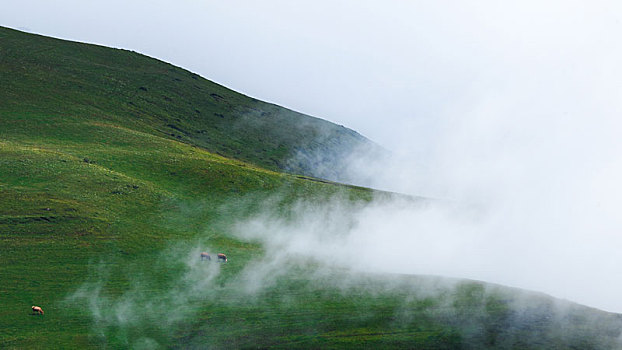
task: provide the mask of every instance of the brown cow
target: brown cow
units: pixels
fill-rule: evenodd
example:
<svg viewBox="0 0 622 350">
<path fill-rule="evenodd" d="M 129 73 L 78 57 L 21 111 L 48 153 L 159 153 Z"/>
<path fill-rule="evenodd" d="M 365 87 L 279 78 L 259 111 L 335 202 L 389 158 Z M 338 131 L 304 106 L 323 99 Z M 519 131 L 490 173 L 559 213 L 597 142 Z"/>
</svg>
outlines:
<svg viewBox="0 0 622 350">
<path fill-rule="evenodd" d="M 219 252 L 217 256 L 218 260 L 218 261 L 223 260 L 225 262 L 227 262 L 227 258 L 225 254 L 220 253 Z"/>
<path fill-rule="evenodd" d="M 203 253 L 200 253 L 201 260 L 205 260 L 204 259 L 209 261 L 210 259 L 211 261 L 211 257 L 210 257 L 209 253 L 205 252 L 201 252 Z"/>
<path fill-rule="evenodd" d="M 34 314 L 36 314 L 43 315 L 44 313 L 41 307 L 37 306 L 33 306 L 31 307 Z"/>
</svg>

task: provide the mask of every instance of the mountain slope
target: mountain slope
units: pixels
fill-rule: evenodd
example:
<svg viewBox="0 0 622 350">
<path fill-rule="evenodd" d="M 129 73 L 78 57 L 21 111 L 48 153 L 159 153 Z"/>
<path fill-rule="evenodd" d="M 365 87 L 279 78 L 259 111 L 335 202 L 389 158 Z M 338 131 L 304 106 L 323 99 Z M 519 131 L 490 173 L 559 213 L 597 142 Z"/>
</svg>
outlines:
<svg viewBox="0 0 622 350">
<path fill-rule="evenodd" d="M 49 38 L 0 27 L 0 105 L 5 113 L 22 113 L 27 111 L 46 116 L 64 117 L 69 115 L 87 120 L 105 120 L 160 136 L 175 139 L 204 148 L 212 152 L 256 164 L 269 169 L 339 180 L 345 161 L 351 153 L 360 150 L 380 150 L 373 143 L 352 130 L 242 95 L 180 68 L 134 52 Z"/>
<path fill-rule="evenodd" d="M 35 348 L 57 349 L 78 348 L 333 348 L 506 349 L 620 349 L 622 317 L 538 294 L 472 281 L 458 281 L 438 277 L 359 274 L 329 262 L 272 249 L 238 233 L 238 223 L 252 220 L 266 207 L 284 220 L 295 220 L 292 210 L 301 201 L 319 209 L 337 199 L 347 208 L 357 208 L 393 195 L 277 172 L 213 153 L 183 135 L 170 136 L 169 115 L 177 115 L 181 126 L 197 122 L 172 108 L 185 108 L 173 103 L 156 107 L 145 102 L 146 113 L 137 117 L 119 106 L 120 95 L 105 78 L 128 76 L 123 84 L 141 87 L 144 81 L 156 81 L 169 73 L 154 72 L 138 77 L 100 61 L 96 75 L 77 70 L 74 84 L 67 80 L 69 65 L 59 62 L 63 70 L 49 64 L 78 44 L 25 35 L 24 48 L 16 42 L 9 51 L 2 40 L 2 86 L 0 112 L 0 348 L 14 349 Z M 86 45 L 122 62 L 147 59 L 136 54 Z M 227 253 L 229 262 L 200 261 L 199 252 Z M 32 40 L 43 40 L 46 50 L 32 53 L 36 60 L 10 52 L 40 49 Z M 30 305 L 43 306 L 44 316 L 30 314 Z M 345 210 L 345 227 L 358 224 Z M 219 144 L 220 133 L 209 142 Z M 3 30 L 16 38 L 23 34 Z"/>
<path fill-rule="evenodd" d="M 302 179 L 298 177 L 275 173 L 215 155 L 181 142 L 100 122 L 70 122 L 30 117 L 18 122 L 23 133 L 17 141 L 12 133 L 0 133 L 0 265 L 2 269 L 0 288 L 3 304 L 0 314 L 0 348 L 50 348 L 149 348 L 168 347 L 191 348 L 238 348 L 242 347 L 329 348 L 394 347 L 436 349 L 524 348 L 535 349 L 615 349 L 622 325 L 622 317 L 542 296 L 475 282 L 446 280 L 441 278 L 355 274 L 323 262 L 292 256 L 280 256 L 256 243 L 233 235 L 230 227 L 268 204 L 277 208 L 285 218 L 292 203 L 302 199 L 319 205 L 344 196 L 356 206 L 374 199 L 370 190 Z M 230 260 L 225 264 L 199 261 L 199 251 L 226 252 Z M 39 317 L 28 314 L 30 305 L 42 305 L 46 315 Z"/>
</svg>

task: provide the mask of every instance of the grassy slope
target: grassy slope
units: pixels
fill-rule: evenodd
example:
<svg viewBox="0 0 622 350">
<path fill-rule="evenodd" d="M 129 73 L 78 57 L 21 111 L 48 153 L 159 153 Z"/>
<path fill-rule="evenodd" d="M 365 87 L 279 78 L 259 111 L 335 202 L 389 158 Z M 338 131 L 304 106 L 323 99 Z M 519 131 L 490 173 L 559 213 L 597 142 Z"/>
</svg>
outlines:
<svg viewBox="0 0 622 350">
<path fill-rule="evenodd" d="M 0 27 L 0 102 L 3 112 L 23 113 L 27 110 L 42 115 L 63 117 L 70 115 L 92 120 L 105 120 L 134 129 L 196 145 L 215 153 L 257 164 L 268 169 L 332 178 L 339 176 L 338 165 L 349 152 L 360 147 L 374 147 L 368 140 L 351 130 L 242 95 L 180 68 L 133 52 L 60 40 L 25 33 Z M 316 172 L 318 162 L 326 164 L 321 173 Z"/>
<path fill-rule="evenodd" d="M 4 307 L 0 314 L 5 342 L 22 346 L 20 338 L 33 336 L 31 332 L 23 333 L 37 320 L 27 316 L 25 305 L 40 304 L 47 305 L 49 323 L 37 332 L 49 341 L 49 334 L 65 329 L 69 340 L 77 330 L 66 325 L 74 324 L 86 332 L 84 320 L 77 322 L 62 312 L 60 301 L 88 277 L 88 265 L 99 260 L 110 261 L 119 268 L 144 256 L 153 256 L 172 243 L 200 235 L 209 237 L 209 247 L 234 255 L 237 261 L 226 266 L 230 270 L 240 269 L 249 256 L 262 253 L 258 246 L 233 239 L 206 225 L 223 213 L 222 204 L 233 203 L 252 193 L 256 201 L 284 187 L 293 193 L 312 193 L 320 196 L 329 195 L 339 188 L 335 185 L 303 180 L 293 176 L 283 175 L 224 158 L 179 142 L 107 124 L 25 115 L 20 118 L 2 117 L 3 127 L 0 133 L 0 238 L 2 242 L 0 261 L 3 271 L 1 287 Z M 111 292 L 119 292 L 128 285 L 123 277 L 112 277 Z M 351 188 L 361 198 L 369 197 L 369 190 Z M 57 337 L 60 347 L 68 338 Z M 187 206 L 201 209 L 189 213 Z M 69 317 L 59 320 L 53 314 Z M 51 122 L 47 127 L 39 129 L 46 122 Z"/>
<path fill-rule="evenodd" d="M 312 347 L 316 348 L 397 346 L 435 349 L 518 348 L 612 348 L 622 326 L 619 316 L 506 289 L 467 282 L 445 286 L 446 281 L 423 277 L 357 276 L 330 267 L 318 275 L 316 262 L 288 260 L 292 267 L 259 290 L 244 293 L 250 276 L 243 272 L 265 253 L 260 245 L 230 236 L 226 224 L 246 215 L 275 193 L 282 195 L 282 207 L 299 198 L 319 202 L 336 194 L 347 195 L 352 201 L 369 201 L 373 193 L 369 190 L 313 181 L 274 172 L 216 155 L 159 131 L 150 124 L 158 119 L 147 113 L 143 118 L 128 120 L 107 105 L 106 94 L 84 95 L 84 101 L 102 99 L 90 105 L 73 102 L 80 94 L 46 96 L 35 78 L 6 82 L 2 95 L 14 97 L 0 104 L 0 319 L 0 348 L 24 348 L 153 347 L 159 344 L 168 347 Z M 202 265 L 189 270 L 178 258 L 196 245 L 209 247 L 214 251 L 225 251 L 233 259 L 225 265 Z M 197 278 L 186 278 L 190 272 L 208 275 L 214 266 L 219 266 L 219 272 L 208 288 L 190 293 Z M 3 50 L 2 79 L 6 79 L 5 71 L 19 67 L 19 62 L 8 60 Z M 42 317 L 29 315 L 29 305 L 42 305 L 47 313 Z M 98 87 L 101 81 L 81 76 L 77 78 Z M 119 313 L 130 299 L 135 307 L 128 313 Z M 85 287 L 87 297 L 69 297 Z M 87 309 L 95 304 L 101 315 L 95 315 Z M 172 312 L 182 317 L 171 322 Z M 139 55 L 126 53 L 128 61 Z M 49 76 L 40 83 L 49 84 Z"/>
</svg>

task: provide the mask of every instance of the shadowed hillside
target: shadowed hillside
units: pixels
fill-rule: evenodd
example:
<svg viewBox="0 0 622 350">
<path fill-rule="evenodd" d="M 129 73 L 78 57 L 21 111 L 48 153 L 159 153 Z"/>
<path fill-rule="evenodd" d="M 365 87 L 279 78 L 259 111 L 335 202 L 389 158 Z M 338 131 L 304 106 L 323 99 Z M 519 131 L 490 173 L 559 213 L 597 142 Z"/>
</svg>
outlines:
<svg viewBox="0 0 622 350">
<path fill-rule="evenodd" d="M 269 169 L 338 180 L 349 155 L 363 150 L 380 152 L 380 148 L 350 129 L 245 96 L 183 69 L 134 52 L 61 40 L 0 28 L 0 106 L 5 113 L 21 113 L 28 111 L 40 115 L 62 117 L 69 115 L 87 120 L 104 120 L 201 147 L 218 154 L 256 164 Z"/>
</svg>

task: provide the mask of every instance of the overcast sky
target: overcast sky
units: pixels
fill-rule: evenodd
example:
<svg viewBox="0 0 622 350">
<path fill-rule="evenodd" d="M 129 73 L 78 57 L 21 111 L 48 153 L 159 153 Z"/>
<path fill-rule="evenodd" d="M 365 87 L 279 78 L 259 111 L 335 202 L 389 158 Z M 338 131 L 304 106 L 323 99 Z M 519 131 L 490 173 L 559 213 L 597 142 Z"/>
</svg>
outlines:
<svg viewBox="0 0 622 350">
<path fill-rule="evenodd" d="M 395 152 L 400 158 L 390 172 L 377 176 L 377 187 L 456 200 L 483 206 L 502 231 L 488 251 L 502 251 L 515 243 L 527 252 L 508 262 L 506 256 L 479 260 L 480 266 L 497 266 L 500 273 L 491 280 L 534 289 L 606 309 L 622 312 L 622 196 L 622 39 L 622 1 L 493 1 L 444 1 L 350 0 L 184 1 L 2 0 L 0 25 L 45 35 L 129 49 L 178 65 L 240 92 L 349 127 Z M 509 277 L 521 264 L 521 257 L 532 262 L 520 280 Z"/>
</svg>

